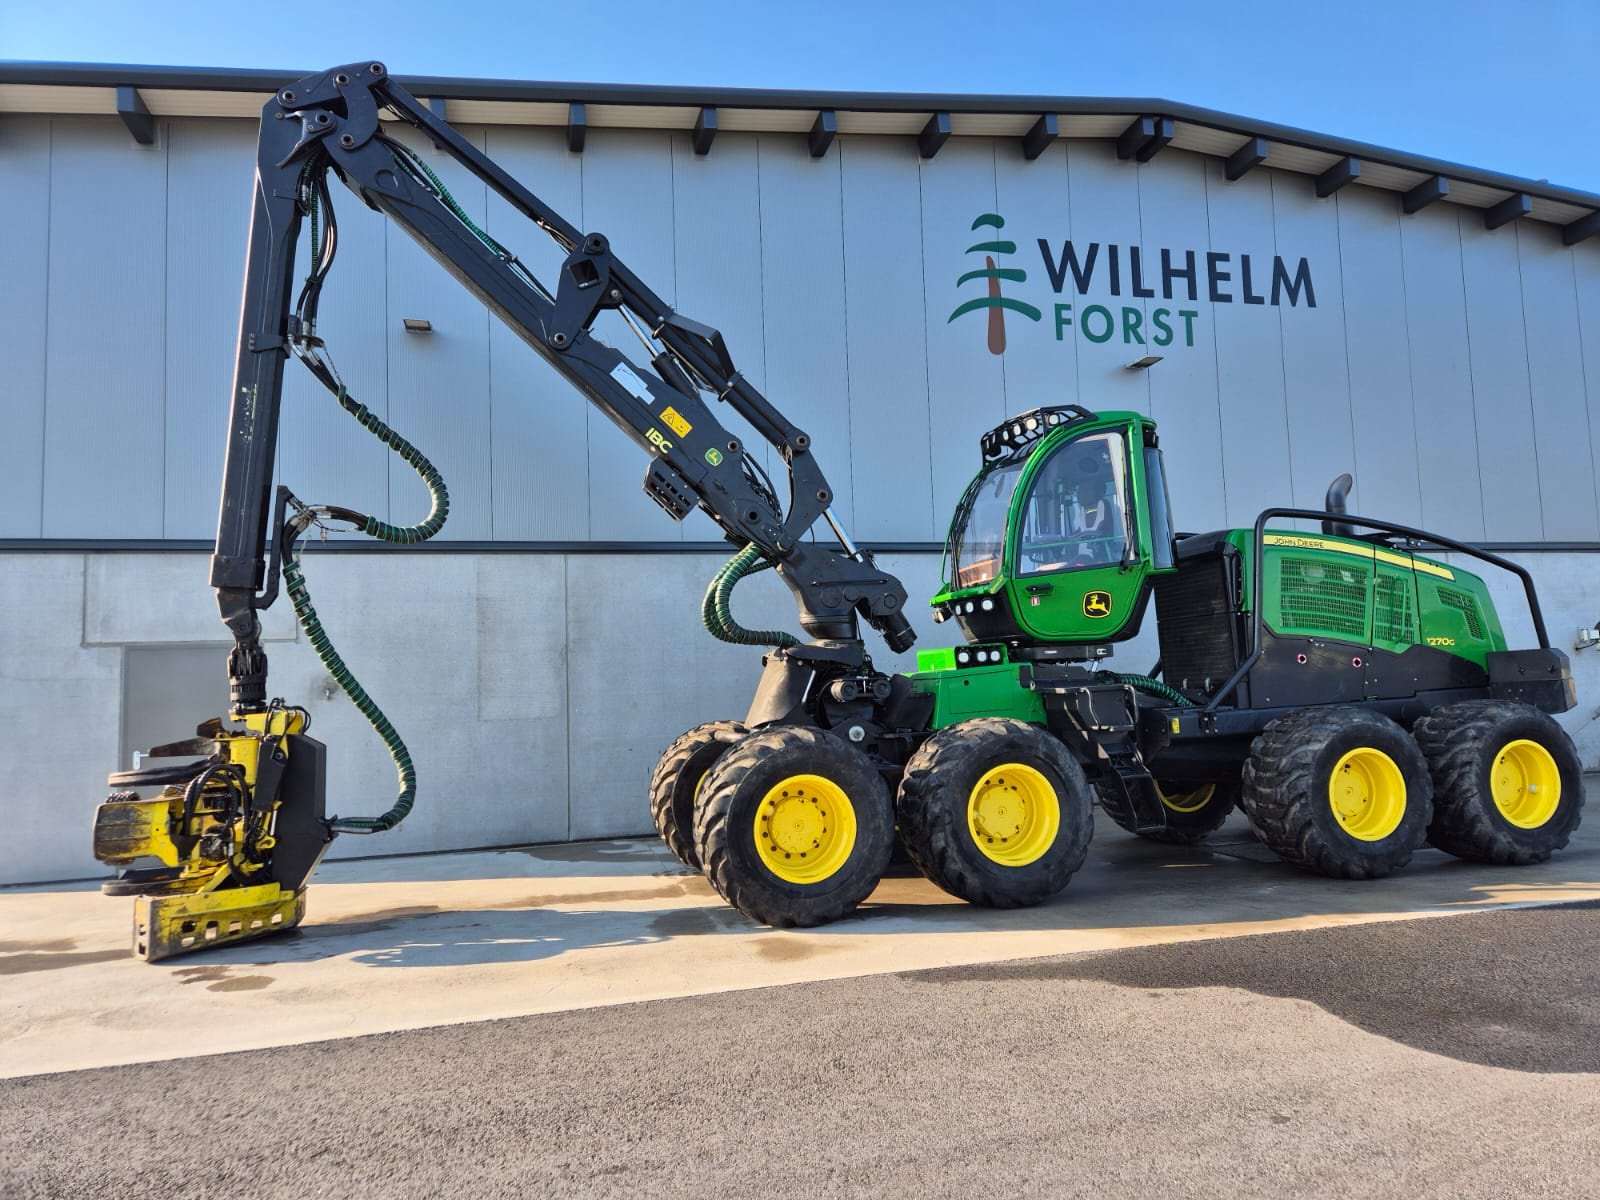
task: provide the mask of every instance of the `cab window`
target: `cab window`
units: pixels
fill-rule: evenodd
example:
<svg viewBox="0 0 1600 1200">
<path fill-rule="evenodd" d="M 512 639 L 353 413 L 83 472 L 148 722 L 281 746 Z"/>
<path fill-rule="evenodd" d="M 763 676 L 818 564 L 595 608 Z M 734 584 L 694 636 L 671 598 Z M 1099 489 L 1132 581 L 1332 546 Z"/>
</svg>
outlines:
<svg viewBox="0 0 1600 1200">
<path fill-rule="evenodd" d="M 989 583 L 999 574 L 1011 499 L 1024 463 L 1018 462 L 993 469 L 975 482 L 968 498 L 966 518 L 952 544 L 952 585 L 958 589 Z"/>
<path fill-rule="evenodd" d="M 1127 557 L 1130 539 L 1125 498 L 1127 493 L 1125 441 L 1119 432 L 1109 431 L 1082 437 L 1057 448 L 1035 477 L 1022 510 L 1017 559 L 1018 574 L 1034 574 L 1122 563 Z"/>
</svg>

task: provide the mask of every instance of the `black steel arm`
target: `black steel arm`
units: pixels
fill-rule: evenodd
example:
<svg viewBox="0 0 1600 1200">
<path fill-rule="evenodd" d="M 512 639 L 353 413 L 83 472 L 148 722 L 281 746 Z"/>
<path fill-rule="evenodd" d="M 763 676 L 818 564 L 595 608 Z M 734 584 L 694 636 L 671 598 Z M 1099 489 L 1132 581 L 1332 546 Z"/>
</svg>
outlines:
<svg viewBox="0 0 1600 1200">
<path fill-rule="evenodd" d="M 915 636 L 904 616 L 905 588 L 854 546 L 828 510 L 834 494 L 812 454 L 810 437 L 786 419 L 735 367 L 719 332 L 677 314 L 613 254 L 603 234 L 584 235 L 395 83 L 379 62 L 339 67 L 284 88 L 264 107 L 217 542 L 211 573 L 223 618 L 237 639 L 230 665 L 236 710 L 265 704 L 265 666 L 256 614 L 277 592 L 265 557 L 284 362 L 294 338 L 314 338 L 291 317 L 295 251 L 309 193 L 330 170 L 368 205 L 390 217 L 651 456 L 645 491 L 679 521 L 697 506 L 711 516 L 735 545 L 757 545 L 796 597 L 801 626 L 814 638 L 859 641 L 858 616 L 866 619 L 897 652 L 911 646 Z M 555 240 L 568 253 L 553 291 L 533 277 L 514 256 L 479 235 L 458 213 L 418 160 L 385 133 L 379 114 L 384 109 L 416 128 Z M 724 401 L 780 454 L 790 476 L 788 511 L 777 511 L 744 445 L 714 417 L 704 395 Z M 594 319 L 605 309 L 619 309 L 652 346 L 650 367 L 641 366 L 589 334 Z M 819 519 L 825 519 L 838 537 L 838 548 L 804 540 Z"/>
</svg>

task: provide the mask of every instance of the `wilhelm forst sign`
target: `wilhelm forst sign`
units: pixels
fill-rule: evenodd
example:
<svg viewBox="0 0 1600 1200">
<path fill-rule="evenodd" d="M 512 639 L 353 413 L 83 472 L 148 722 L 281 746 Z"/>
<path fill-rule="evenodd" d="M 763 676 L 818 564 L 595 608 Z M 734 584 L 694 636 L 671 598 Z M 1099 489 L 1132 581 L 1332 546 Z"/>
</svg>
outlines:
<svg viewBox="0 0 1600 1200">
<path fill-rule="evenodd" d="M 1035 241 L 1042 268 L 1034 283 L 1047 282 L 1054 295 L 1088 296 L 1092 290 L 1107 293 L 1115 301 L 1161 300 L 1167 304 L 1147 310 L 1141 304 L 1093 302 L 1078 308 L 1075 301 L 1056 300 L 1051 305 L 1056 340 L 1063 340 L 1075 333 L 1098 345 L 1116 339 L 1126 345 L 1168 347 L 1177 344 L 1193 347 L 1199 308 L 1182 306 L 1201 303 L 1317 307 L 1310 263 L 1302 256 L 1292 267 L 1276 253 L 1269 262 L 1247 253 L 1125 246 L 1114 243 L 1064 241 L 1058 244 L 1043 236 Z M 974 281 L 986 281 L 986 294 L 960 302 L 947 320 L 983 310 L 988 316 L 988 349 L 1002 355 L 1006 346 L 1005 312 L 1015 312 L 1035 323 L 1045 320 L 1041 308 L 1003 290 L 1002 283 L 1025 284 L 1030 280 L 1026 267 L 1008 265 L 1018 253 L 1017 242 L 1000 236 L 1006 222 L 999 214 L 985 213 L 973 220 L 971 231 L 993 231 L 991 236 L 966 248 L 967 255 L 982 255 L 984 265 L 967 270 L 957 281 L 958 288 Z"/>
</svg>

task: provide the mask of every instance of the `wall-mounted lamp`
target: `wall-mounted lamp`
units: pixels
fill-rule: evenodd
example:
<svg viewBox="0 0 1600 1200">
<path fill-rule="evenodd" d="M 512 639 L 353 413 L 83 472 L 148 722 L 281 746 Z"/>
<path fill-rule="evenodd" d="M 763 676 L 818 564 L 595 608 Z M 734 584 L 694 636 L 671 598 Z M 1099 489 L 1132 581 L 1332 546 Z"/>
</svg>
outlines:
<svg viewBox="0 0 1600 1200">
<path fill-rule="evenodd" d="M 1146 369 L 1163 360 L 1163 355 L 1157 355 L 1151 354 L 1125 364 L 1125 369 L 1130 370 L 1137 370 Z"/>
<path fill-rule="evenodd" d="M 434 330 L 430 320 L 418 318 L 403 318 L 403 325 L 406 331 L 416 333 L 429 333 Z"/>
</svg>

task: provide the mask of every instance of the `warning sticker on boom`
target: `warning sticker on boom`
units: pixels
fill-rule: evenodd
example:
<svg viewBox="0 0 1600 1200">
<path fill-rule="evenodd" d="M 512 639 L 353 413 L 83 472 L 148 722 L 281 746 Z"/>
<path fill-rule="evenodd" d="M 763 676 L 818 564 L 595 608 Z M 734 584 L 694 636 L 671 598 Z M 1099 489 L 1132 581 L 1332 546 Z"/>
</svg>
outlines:
<svg viewBox="0 0 1600 1200">
<path fill-rule="evenodd" d="M 662 421 L 666 424 L 680 437 L 687 437 L 693 426 L 679 414 L 674 407 L 669 406 L 661 414 Z"/>
</svg>

